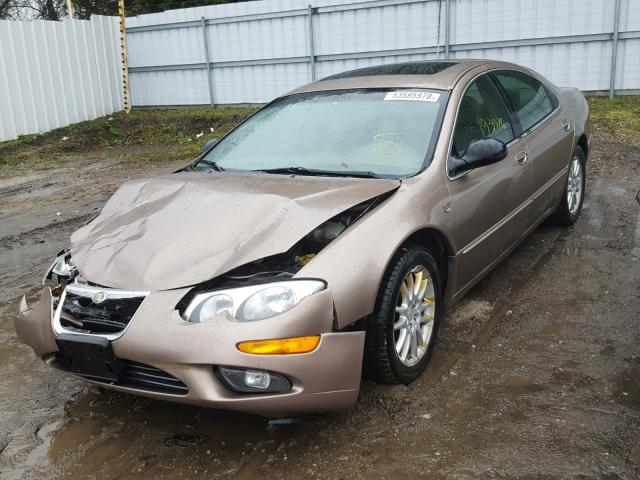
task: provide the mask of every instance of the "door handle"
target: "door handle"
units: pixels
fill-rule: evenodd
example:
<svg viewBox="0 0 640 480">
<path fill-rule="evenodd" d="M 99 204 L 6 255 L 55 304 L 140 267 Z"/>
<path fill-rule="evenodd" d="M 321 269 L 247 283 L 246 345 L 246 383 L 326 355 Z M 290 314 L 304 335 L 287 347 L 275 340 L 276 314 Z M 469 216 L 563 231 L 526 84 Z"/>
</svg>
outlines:
<svg viewBox="0 0 640 480">
<path fill-rule="evenodd" d="M 527 163 L 528 159 L 528 154 L 524 151 L 520 151 L 522 152 L 517 153 L 515 158 L 517 163 L 520 165 L 524 165 Z"/>
<path fill-rule="evenodd" d="M 563 130 L 568 132 L 570 129 L 571 125 L 569 121 L 570 120 L 565 119 L 563 121 L 562 119 L 562 124 Z"/>
</svg>

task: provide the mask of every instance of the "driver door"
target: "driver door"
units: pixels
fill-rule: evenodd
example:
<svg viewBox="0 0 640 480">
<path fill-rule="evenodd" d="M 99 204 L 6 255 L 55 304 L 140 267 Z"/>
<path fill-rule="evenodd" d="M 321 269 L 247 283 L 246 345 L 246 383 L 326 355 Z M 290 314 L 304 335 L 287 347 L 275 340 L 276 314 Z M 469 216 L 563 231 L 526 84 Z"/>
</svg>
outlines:
<svg viewBox="0 0 640 480">
<path fill-rule="evenodd" d="M 457 241 L 461 248 L 458 275 L 457 294 L 466 289 L 491 268 L 524 233 L 527 227 L 527 203 L 533 186 L 527 145 L 519 136 L 518 127 L 514 122 L 499 91 L 488 74 L 482 74 L 470 83 L 461 99 L 452 140 L 451 155 L 461 159 L 472 140 L 494 137 L 508 145 L 508 156 L 495 164 L 474 169 L 452 178 L 447 171 L 447 183 L 451 197 L 451 213 L 454 217 Z"/>
</svg>

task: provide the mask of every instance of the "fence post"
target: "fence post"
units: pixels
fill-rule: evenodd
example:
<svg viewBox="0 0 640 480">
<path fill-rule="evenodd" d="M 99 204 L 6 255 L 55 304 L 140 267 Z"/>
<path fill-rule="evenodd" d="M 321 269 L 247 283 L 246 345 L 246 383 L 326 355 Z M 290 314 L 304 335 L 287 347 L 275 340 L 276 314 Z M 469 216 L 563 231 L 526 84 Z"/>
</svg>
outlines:
<svg viewBox="0 0 640 480">
<path fill-rule="evenodd" d="M 450 50 L 450 0 L 446 0 L 445 5 L 445 30 L 444 34 L 445 40 L 445 58 L 449 60 Z"/>
<path fill-rule="evenodd" d="M 124 110 L 128 115 L 131 110 L 129 75 L 128 59 L 126 37 L 126 28 L 125 5 L 124 0 L 118 0 L 119 21 L 120 29 L 121 64 L 123 87 L 123 92 Z"/>
<path fill-rule="evenodd" d="M 201 19 L 202 31 L 205 57 L 206 71 L 209 92 L 210 104 L 213 108 L 215 106 L 215 102 L 213 84 L 213 80 L 212 76 L 209 49 L 207 30 L 207 26 L 205 17 L 203 16 Z"/>
<path fill-rule="evenodd" d="M 613 100 L 615 92 L 616 71 L 617 55 L 617 51 L 619 36 L 619 21 L 621 4 L 621 0 L 615 0 L 614 21 L 612 39 L 612 48 L 610 77 L 609 98 Z"/>
<path fill-rule="evenodd" d="M 315 81 L 316 77 L 314 43 L 313 17 L 313 8 L 310 3 L 308 6 L 308 15 L 309 47 L 309 54 L 310 68 L 311 80 Z"/>
</svg>

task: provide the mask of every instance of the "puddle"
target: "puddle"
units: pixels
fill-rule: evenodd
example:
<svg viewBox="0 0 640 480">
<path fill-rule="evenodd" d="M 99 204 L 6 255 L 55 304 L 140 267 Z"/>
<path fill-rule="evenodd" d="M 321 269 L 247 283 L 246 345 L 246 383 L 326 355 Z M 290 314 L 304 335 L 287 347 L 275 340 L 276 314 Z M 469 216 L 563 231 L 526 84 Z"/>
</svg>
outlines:
<svg viewBox="0 0 640 480">
<path fill-rule="evenodd" d="M 102 472 L 101 467 L 106 463 L 118 465 L 101 474 L 101 478 L 117 478 L 128 475 L 140 468 L 144 469 L 146 478 L 151 478 L 179 460 L 202 472 L 214 467 L 218 470 L 238 473 L 238 478 L 251 478 L 251 472 L 255 472 L 282 442 L 287 441 L 294 431 L 301 435 L 316 419 L 270 423 L 265 419 L 246 415 L 173 404 L 116 393 L 94 389 L 67 406 L 67 419 L 55 435 L 48 453 L 49 462 L 57 464 L 73 464 L 68 473 L 72 478 Z M 82 463 L 73 461 L 82 457 Z"/>
<path fill-rule="evenodd" d="M 46 174 L 32 174 L 34 175 L 17 176 L 5 178 L 0 178 L 0 196 L 8 195 L 21 189 L 25 187 L 25 185 L 35 182 L 42 179 L 46 177 Z"/>
<path fill-rule="evenodd" d="M 20 461 L 12 462 L 10 470 L 2 471 L 2 480 L 21 480 L 27 471 L 45 471 L 49 465 L 48 458 L 48 451 L 54 434 L 63 421 L 59 420 L 44 425 L 39 428 L 36 433 L 35 446 L 30 447 L 31 440 L 26 437 L 24 443 L 18 442 L 13 442 L 6 446 L 2 453 L 3 456 L 12 457 L 17 457 Z M 26 455 L 21 458 L 20 451 L 26 449 L 30 449 Z"/>
</svg>

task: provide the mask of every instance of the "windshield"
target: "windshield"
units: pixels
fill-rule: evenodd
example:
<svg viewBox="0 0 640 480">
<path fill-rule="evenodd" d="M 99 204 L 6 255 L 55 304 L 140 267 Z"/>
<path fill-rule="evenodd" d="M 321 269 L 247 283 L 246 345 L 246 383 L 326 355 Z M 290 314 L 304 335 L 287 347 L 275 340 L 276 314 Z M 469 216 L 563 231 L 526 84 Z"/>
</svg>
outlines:
<svg viewBox="0 0 640 480">
<path fill-rule="evenodd" d="M 224 138 L 196 164 L 196 168 L 217 168 L 223 170 L 245 170 L 274 171 L 273 173 L 324 173 L 338 175 L 356 175 L 401 177 L 414 174 L 420 171 L 432 154 L 447 95 L 444 91 L 415 89 L 395 90 L 361 90 L 318 92 L 294 95 L 277 100 L 259 111 Z"/>
</svg>

